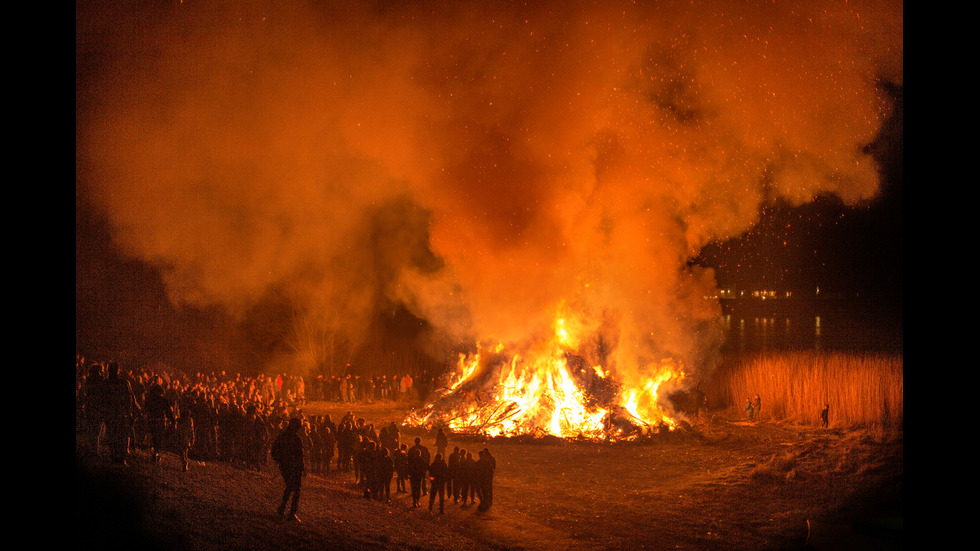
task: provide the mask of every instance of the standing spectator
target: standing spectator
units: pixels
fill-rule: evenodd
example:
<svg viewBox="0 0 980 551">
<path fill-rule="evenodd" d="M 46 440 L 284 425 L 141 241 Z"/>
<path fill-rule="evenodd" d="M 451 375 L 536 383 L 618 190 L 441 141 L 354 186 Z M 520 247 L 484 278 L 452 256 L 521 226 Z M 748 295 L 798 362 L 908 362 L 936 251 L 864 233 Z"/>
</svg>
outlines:
<svg viewBox="0 0 980 551">
<path fill-rule="evenodd" d="M 93 453 L 98 454 L 101 432 L 108 416 L 108 399 L 102 364 L 95 363 L 90 366 L 83 387 L 83 397 L 84 429 Z"/>
<path fill-rule="evenodd" d="M 381 448 L 379 464 L 379 474 L 380 486 L 377 498 L 386 502 L 391 502 L 390 493 L 390 485 L 395 472 L 394 462 L 390 452 L 387 448 Z"/>
<path fill-rule="evenodd" d="M 189 451 L 193 447 L 195 440 L 195 434 L 194 421 L 188 410 L 182 410 L 179 415 L 176 422 L 175 439 L 175 451 L 179 454 L 182 461 L 182 470 L 187 473 L 189 466 Z"/>
<path fill-rule="evenodd" d="M 457 445 L 447 461 L 448 476 L 446 492 L 448 496 L 453 498 L 455 504 L 459 502 L 459 483 L 460 449 Z"/>
<path fill-rule="evenodd" d="M 409 451 L 410 458 L 412 454 L 411 450 L 418 450 L 422 461 L 424 465 L 424 470 L 427 470 L 430 462 L 431 457 L 428 448 L 421 444 L 421 438 L 415 438 L 415 439 L 413 448 Z M 425 481 L 423 476 L 421 488 L 421 495 L 427 495 L 427 490 Z"/>
<path fill-rule="evenodd" d="M 285 488 L 278 509 L 278 514 L 281 519 L 284 515 L 287 502 L 292 498 L 288 520 L 299 521 L 297 514 L 301 490 L 301 483 L 305 470 L 302 442 L 299 435 L 302 426 L 299 418 L 292 418 L 289 422 L 285 431 L 278 436 L 272 447 L 272 457 L 278 465 L 285 484 Z"/>
<path fill-rule="evenodd" d="M 139 408 L 129 382 L 119 374 L 119 365 L 115 362 L 110 362 L 108 369 L 108 376 L 105 382 L 108 400 L 106 427 L 107 438 L 109 442 L 112 461 L 126 466 L 130 450 L 130 443 L 134 428 L 134 421 Z"/>
<path fill-rule="evenodd" d="M 371 498 L 376 483 L 375 448 L 375 443 L 366 438 L 362 438 L 360 449 L 355 458 L 358 485 L 363 488 L 363 497 L 367 498 Z"/>
<path fill-rule="evenodd" d="M 227 408 L 219 423 L 219 439 L 222 456 L 229 462 L 244 462 L 246 458 L 245 434 L 246 420 L 245 412 L 239 403 L 230 403 Z"/>
<path fill-rule="evenodd" d="M 310 471 L 314 474 L 319 475 L 323 473 L 323 452 L 324 448 L 320 425 L 318 418 L 314 417 L 307 425 L 307 434 L 309 439 L 310 445 L 309 455 L 310 459 Z"/>
<path fill-rule="evenodd" d="M 440 514 L 444 513 L 445 487 L 449 474 L 447 465 L 443 459 L 443 455 L 437 453 L 432 463 L 428 468 L 430 479 L 430 489 L 429 510 L 431 513 L 437 495 L 439 499 Z"/>
<path fill-rule="evenodd" d="M 491 508 L 493 497 L 493 480 L 496 464 L 495 460 L 488 449 L 484 449 L 479 452 L 480 459 L 475 463 L 475 478 L 477 482 L 478 492 L 480 503 L 478 509 L 484 512 Z"/>
<path fill-rule="evenodd" d="M 298 434 L 299 434 L 303 447 L 304 453 L 304 464 L 306 467 L 307 471 L 316 474 L 316 461 L 314 457 L 316 453 L 314 449 L 313 438 L 311 434 L 311 424 L 306 420 L 301 418 L 301 429 Z"/>
<path fill-rule="evenodd" d="M 411 486 L 412 508 L 416 508 L 420 506 L 420 502 L 422 491 L 423 480 L 427 471 L 427 466 L 421 455 L 421 450 L 414 446 L 409 452 L 408 467 L 410 484 Z"/>
<path fill-rule="evenodd" d="M 353 430 L 352 422 L 345 418 L 340 425 L 337 433 L 338 469 L 346 472 L 351 470 L 352 464 L 352 457 L 354 450 L 354 442 L 356 435 Z"/>
<path fill-rule="evenodd" d="M 412 379 L 409 374 L 406 374 L 402 377 L 400 385 L 400 401 L 404 402 L 409 400 L 411 398 L 412 386 Z"/>
<path fill-rule="evenodd" d="M 393 454 L 400 446 L 400 432 L 396 424 L 392 421 L 387 425 L 386 440 L 381 443 Z"/>
<path fill-rule="evenodd" d="M 217 454 L 216 434 L 217 414 L 213 396 L 200 394 L 195 402 L 192 414 L 195 425 L 195 446 L 197 457 L 206 460 L 213 460 Z"/>
<path fill-rule="evenodd" d="M 409 477 L 409 464 L 408 449 L 406 444 L 401 444 L 399 448 L 395 453 L 393 457 L 393 461 L 396 475 L 396 493 L 407 493 L 405 482 Z"/>
<path fill-rule="evenodd" d="M 324 423 L 321 427 L 322 454 L 321 461 L 323 472 L 328 474 L 330 471 L 330 463 L 333 459 L 335 444 L 335 436 L 328 424 Z"/>
<path fill-rule="evenodd" d="M 822 428 L 829 428 L 829 404 L 825 404 L 823 408 L 820 413 L 821 423 Z"/>
<path fill-rule="evenodd" d="M 388 434 L 388 424 L 382 424 L 381 428 L 378 432 L 378 441 L 382 448 L 390 450 L 390 438 Z"/>
<path fill-rule="evenodd" d="M 263 379 L 262 386 L 262 397 L 263 403 L 267 405 L 272 404 L 275 400 L 276 396 L 276 392 L 273 380 L 263 375 L 262 378 Z"/>
<path fill-rule="evenodd" d="M 337 430 L 337 426 L 332 420 L 331 415 L 328 414 L 324 416 L 322 423 L 323 427 L 330 429 L 330 431 L 336 439 Z"/>
<path fill-rule="evenodd" d="M 448 445 L 448 439 L 442 427 L 440 427 L 436 436 L 435 443 L 437 454 L 443 455 L 445 458 L 445 452 Z"/>
<path fill-rule="evenodd" d="M 357 376 L 352 374 L 347 374 L 344 379 L 347 391 L 347 402 L 351 404 L 356 403 L 358 399 L 357 391 L 358 389 L 358 383 Z"/>
<path fill-rule="evenodd" d="M 475 467 L 476 463 L 473 458 L 472 453 L 465 450 L 461 450 L 460 479 L 461 483 L 460 492 L 463 507 L 467 507 L 467 499 L 470 505 L 475 503 L 476 488 L 474 483 Z"/>
<path fill-rule="evenodd" d="M 247 453 L 246 460 L 248 466 L 258 471 L 262 471 L 262 467 L 266 464 L 266 455 L 268 452 L 268 444 L 270 436 L 270 429 L 264 418 L 257 411 L 256 407 L 253 405 L 248 407 L 246 426 Z"/>
<path fill-rule="evenodd" d="M 752 406 L 753 408 L 753 415 L 755 419 L 761 421 L 761 398 L 759 394 L 756 394 L 753 400 Z"/>
<path fill-rule="evenodd" d="M 297 407 L 303 407 L 306 403 L 307 399 L 305 382 L 302 376 L 300 376 L 295 379 L 295 389 L 296 401 Z"/>
</svg>

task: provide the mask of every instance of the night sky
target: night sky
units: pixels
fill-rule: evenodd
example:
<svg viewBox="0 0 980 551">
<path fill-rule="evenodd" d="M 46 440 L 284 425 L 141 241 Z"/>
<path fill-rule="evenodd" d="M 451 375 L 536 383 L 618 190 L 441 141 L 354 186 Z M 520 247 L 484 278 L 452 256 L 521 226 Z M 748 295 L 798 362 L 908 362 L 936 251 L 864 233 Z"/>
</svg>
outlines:
<svg viewBox="0 0 980 551">
<path fill-rule="evenodd" d="M 133 364 L 165 363 L 189 369 L 263 369 L 286 362 L 318 362 L 300 354 L 311 326 L 350 348 L 395 333 L 428 348 L 439 342 L 489 337 L 512 341 L 536 334 L 566 301 L 594 331 L 613 329 L 622 349 L 642 351 L 620 363 L 640 362 L 656 354 L 686 357 L 711 344 L 695 338 L 718 312 L 696 300 L 716 286 L 869 297 L 901 306 L 903 294 L 903 109 L 902 3 L 837 3 L 797 9 L 739 3 L 709 11 L 670 1 L 653 7 L 575 2 L 518 8 L 496 1 L 472 10 L 433 3 L 122 3 L 76 3 L 76 352 Z"/>
<path fill-rule="evenodd" d="M 868 147 L 880 164 L 882 175 L 882 191 L 872 199 L 850 207 L 831 194 L 823 195 L 804 205 L 794 206 L 778 201 L 762 207 L 760 222 L 739 237 L 707 245 L 697 260 L 716 269 L 720 286 L 738 290 L 774 289 L 778 292 L 791 292 L 797 297 L 814 296 L 818 291 L 843 298 L 863 298 L 897 304 L 900 312 L 903 299 L 903 100 L 901 87 L 893 87 L 890 92 L 895 98 L 895 111 L 883 127 L 880 136 Z"/>
</svg>

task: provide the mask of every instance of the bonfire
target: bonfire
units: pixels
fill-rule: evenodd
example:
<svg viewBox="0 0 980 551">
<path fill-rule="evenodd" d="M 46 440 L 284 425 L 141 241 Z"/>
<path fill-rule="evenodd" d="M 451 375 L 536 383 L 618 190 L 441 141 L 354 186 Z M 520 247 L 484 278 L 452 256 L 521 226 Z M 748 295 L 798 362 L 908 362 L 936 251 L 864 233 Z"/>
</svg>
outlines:
<svg viewBox="0 0 980 551">
<path fill-rule="evenodd" d="M 558 315 L 554 323 L 552 338 L 540 344 L 509 347 L 499 343 L 489 346 L 478 344 L 474 353 L 460 355 L 454 372 L 444 386 L 435 393 L 435 399 L 420 410 L 412 410 L 404 421 L 404 425 L 428 428 L 442 426 L 457 434 L 487 437 L 556 437 L 566 439 L 607 440 L 637 439 L 674 430 L 679 425 L 660 396 L 665 387 L 676 387 L 684 378 L 683 368 L 669 358 L 643 370 L 647 375 L 640 378 L 619 376 L 614 370 L 590 363 L 575 347 L 579 340 L 570 335 L 564 316 Z"/>
</svg>

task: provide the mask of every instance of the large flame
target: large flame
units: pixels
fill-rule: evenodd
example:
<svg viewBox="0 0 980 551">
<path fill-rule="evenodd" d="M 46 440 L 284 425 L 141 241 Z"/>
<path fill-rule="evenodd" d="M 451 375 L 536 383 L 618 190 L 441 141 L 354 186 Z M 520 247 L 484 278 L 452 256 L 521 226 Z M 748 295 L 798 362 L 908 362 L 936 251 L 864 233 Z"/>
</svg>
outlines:
<svg viewBox="0 0 980 551">
<path fill-rule="evenodd" d="M 478 346 L 474 354 L 460 354 L 456 370 L 447 385 L 437 393 L 437 399 L 419 411 L 412 411 L 405 424 L 420 426 L 444 425 L 454 432 L 487 436 L 548 435 L 567 438 L 605 439 L 633 438 L 675 428 L 678 424 L 662 404 L 660 391 L 665 384 L 678 383 L 684 379 L 684 372 L 675 362 L 668 359 L 643 371 L 654 374 L 636 384 L 618 380 L 614 372 L 600 365 L 588 365 L 575 348 L 582 338 L 572 333 L 562 305 L 554 320 L 552 337 L 539 344 L 527 347 L 528 353 L 510 352 L 501 342 L 489 348 Z"/>
</svg>

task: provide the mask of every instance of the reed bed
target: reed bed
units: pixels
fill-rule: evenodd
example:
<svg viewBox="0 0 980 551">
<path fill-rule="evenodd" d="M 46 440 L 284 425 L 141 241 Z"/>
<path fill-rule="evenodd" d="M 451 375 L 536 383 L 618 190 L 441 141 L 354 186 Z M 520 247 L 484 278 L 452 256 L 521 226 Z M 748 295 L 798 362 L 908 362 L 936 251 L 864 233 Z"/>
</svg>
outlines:
<svg viewBox="0 0 980 551">
<path fill-rule="evenodd" d="M 713 403 L 739 409 L 743 408 L 746 400 L 758 394 L 762 400 L 761 420 L 786 420 L 809 424 L 820 424 L 820 411 L 829 404 L 829 419 L 831 427 L 862 427 L 901 430 L 903 421 L 903 356 L 899 353 L 892 354 L 880 353 L 870 354 L 839 352 L 786 352 L 778 354 L 739 359 L 727 362 L 716 371 L 706 389 Z"/>
</svg>

